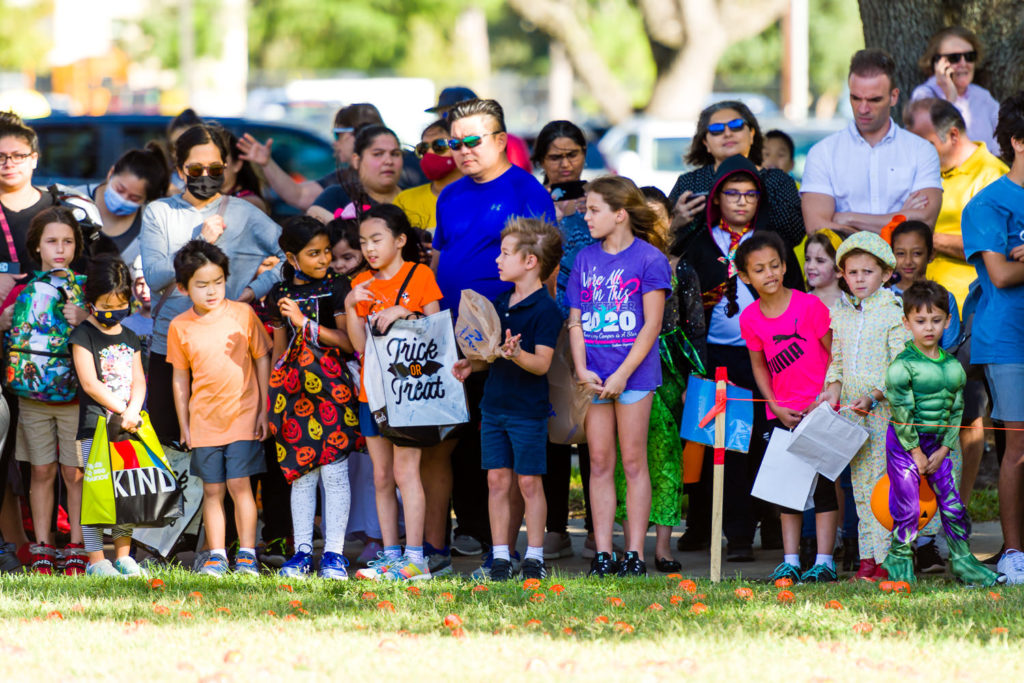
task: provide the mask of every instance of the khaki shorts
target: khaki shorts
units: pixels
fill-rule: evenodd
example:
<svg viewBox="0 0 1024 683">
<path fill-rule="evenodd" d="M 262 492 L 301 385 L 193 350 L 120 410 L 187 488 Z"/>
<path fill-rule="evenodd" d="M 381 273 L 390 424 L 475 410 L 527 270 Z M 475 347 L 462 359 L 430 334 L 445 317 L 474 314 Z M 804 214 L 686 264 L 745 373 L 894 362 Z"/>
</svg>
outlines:
<svg viewBox="0 0 1024 683">
<path fill-rule="evenodd" d="M 16 434 L 15 459 L 39 466 L 51 464 L 58 461 L 63 465 L 82 468 L 84 464 L 76 440 L 79 418 L 79 407 L 77 403 L 69 404 L 50 404 L 19 398 L 19 414 Z"/>
</svg>

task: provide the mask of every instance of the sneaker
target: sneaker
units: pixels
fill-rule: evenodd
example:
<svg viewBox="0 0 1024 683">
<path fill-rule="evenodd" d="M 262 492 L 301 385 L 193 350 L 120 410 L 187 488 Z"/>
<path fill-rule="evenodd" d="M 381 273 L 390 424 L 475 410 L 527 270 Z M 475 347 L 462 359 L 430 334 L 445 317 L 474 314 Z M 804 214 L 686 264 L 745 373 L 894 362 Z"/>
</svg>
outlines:
<svg viewBox="0 0 1024 683">
<path fill-rule="evenodd" d="M 425 561 L 421 566 L 412 561 L 407 557 L 403 556 L 389 567 L 380 577 L 382 581 L 410 581 L 427 580 L 431 578 L 430 571 Z"/>
<path fill-rule="evenodd" d="M 234 573 L 238 574 L 259 576 L 259 568 L 256 556 L 252 553 L 244 551 L 239 551 L 236 555 L 233 570 Z"/>
<path fill-rule="evenodd" d="M 916 569 L 917 573 L 932 574 L 944 573 L 946 568 L 945 562 L 942 558 L 935 542 L 933 541 L 918 546 L 916 550 Z"/>
<path fill-rule="evenodd" d="M 507 581 L 513 579 L 515 575 L 512 570 L 512 565 L 511 561 L 500 558 L 494 558 L 488 571 L 487 578 L 492 581 L 499 582 Z"/>
<path fill-rule="evenodd" d="M 800 583 L 821 583 L 834 582 L 838 581 L 838 576 L 833 566 L 825 564 L 815 564 L 798 578 Z"/>
<path fill-rule="evenodd" d="M 645 561 L 640 559 L 637 551 L 627 551 L 619 565 L 617 573 L 618 577 L 629 577 L 646 576 L 647 573 Z"/>
<path fill-rule="evenodd" d="M 545 560 L 572 557 L 574 554 L 571 539 L 568 533 L 549 532 L 545 534 L 543 546 L 543 554 Z"/>
<path fill-rule="evenodd" d="M 769 583 L 773 583 L 778 580 L 783 579 L 789 579 L 795 584 L 801 581 L 801 576 L 799 568 L 786 562 L 779 564 L 765 580 Z"/>
<path fill-rule="evenodd" d="M 617 570 L 617 566 L 614 557 L 611 553 L 603 552 L 597 552 L 591 563 L 591 567 L 588 576 L 592 576 L 600 578 L 607 576 L 613 576 Z"/>
<path fill-rule="evenodd" d="M 201 575 L 211 576 L 219 578 L 225 576 L 229 571 L 229 565 L 227 560 L 224 556 L 210 554 L 197 571 Z"/>
<path fill-rule="evenodd" d="M 65 576 L 76 576 L 85 574 L 88 563 L 88 555 L 85 550 L 83 544 L 74 544 L 68 543 L 64 549 L 64 563 L 63 572 Z"/>
<path fill-rule="evenodd" d="M 303 579 L 308 577 L 312 570 L 312 558 L 309 552 L 298 551 L 282 565 L 278 572 L 278 576 Z"/>
<path fill-rule="evenodd" d="M 854 577 L 850 580 L 856 581 L 859 580 L 872 581 L 872 582 L 876 580 L 875 576 L 878 566 L 874 559 L 861 559 L 858 570 Z"/>
<path fill-rule="evenodd" d="M 31 564 L 30 566 L 31 570 L 37 573 L 47 575 L 52 575 L 54 571 L 54 567 L 56 559 L 56 550 L 53 545 L 45 544 L 32 544 L 30 551 Z"/>
<path fill-rule="evenodd" d="M 426 559 L 430 573 L 433 577 L 447 575 L 453 572 L 450 547 L 446 546 L 442 549 L 435 548 L 428 543 L 424 542 L 424 555 Z"/>
<path fill-rule="evenodd" d="M 460 556 L 475 556 L 483 553 L 483 546 L 479 540 L 471 536 L 463 534 L 455 535 L 451 548 L 452 554 Z"/>
<path fill-rule="evenodd" d="M 93 564 L 88 564 L 85 572 L 86 576 L 104 578 L 123 578 L 123 575 L 109 560 L 105 559 L 100 562 Z"/>
<path fill-rule="evenodd" d="M 364 546 L 363 550 L 357 558 L 357 563 L 366 566 L 380 558 L 383 553 L 383 546 L 379 543 L 375 541 L 369 541 Z"/>
<path fill-rule="evenodd" d="M 997 563 L 997 571 L 1002 574 L 1006 575 L 1008 584 L 1024 584 L 1024 553 L 1019 550 L 1006 550 Z"/>
<path fill-rule="evenodd" d="M 471 574 L 471 578 L 478 581 L 490 579 L 490 574 L 494 560 L 492 551 L 489 550 L 484 556 L 484 561 L 481 566 L 474 570 Z M 520 572 L 521 564 L 521 557 L 518 551 L 513 551 L 510 554 L 511 573 L 513 577 Z"/>
<path fill-rule="evenodd" d="M 127 578 L 146 578 L 148 575 L 139 565 L 134 558 L 129 555 L 118 559 L 112 565 L 120 574 Z"/>
<path fill-rule="evenodd" d="M 531 558 L 527 558 L 522 563 L 522 577 L 525 579 L 535 579 L 542 580 L 546 578 L 548 574 L 546 565 L 543 561 Z"/>
<path fill-rule="evenodd" d="M 348 580 L 348 575 L 346 568 L 349 564 L 347 559 L 342 554 L 331 552 L 325 552 L 322 557 L 320 562 L 319 571 L 320 578 L 339 580 Z"/>
<path fill-rule="evenodd" d="M 375 580 L 380 580 L 387 571 L 392 563 L 397 562 L 399 558 L 387 558 L 383 551 L 377 553 L 376 559 L 367 562 L 367 566 L 358 570 L 355 575 L 356 579 Z"/>
<path fill-rule="evenodd" d="M 595 558 L 597 553 L 596 546 L 596 541 L 592 535 L 588 535 L 585 540 L 583 549 L 581 553 L 582 558 L 591 560 Z M 623 549 L 620 545 L 613 543 L 613 553 L 617 556 L 623 554 Z"/>
<path fill-rule="evenodd" d="M 18 557 L 16 546 L 12 543 L 4 543 L 0 545 L 0 573 L 20 572 L 23 566 Z"/>
</svg>

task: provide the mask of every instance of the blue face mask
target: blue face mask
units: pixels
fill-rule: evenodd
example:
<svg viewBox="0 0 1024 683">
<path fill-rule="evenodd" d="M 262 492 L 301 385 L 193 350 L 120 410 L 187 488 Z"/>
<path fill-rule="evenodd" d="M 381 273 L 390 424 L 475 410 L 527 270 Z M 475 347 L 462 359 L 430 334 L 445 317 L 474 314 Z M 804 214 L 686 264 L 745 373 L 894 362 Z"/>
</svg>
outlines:
<svg viewBox="0 0 1024 683">
<path fill-rule="evenodd" d="M 108 184 L 103 195 L 104 202 L 111 213 L 118 216 L 127 216 L 136 212 L 141 208 L 141 204 L 129 201 L 119 194 Z"/>
<path fill-rule="evenodd" d="M 131 314 L 131 307 L 129 306 L 124 308 L 104 311 L 97 311 L 94 307 L 92 311 L 93 318 L 103 327 L 108 328 L 120 323 Z"/>
</svg>

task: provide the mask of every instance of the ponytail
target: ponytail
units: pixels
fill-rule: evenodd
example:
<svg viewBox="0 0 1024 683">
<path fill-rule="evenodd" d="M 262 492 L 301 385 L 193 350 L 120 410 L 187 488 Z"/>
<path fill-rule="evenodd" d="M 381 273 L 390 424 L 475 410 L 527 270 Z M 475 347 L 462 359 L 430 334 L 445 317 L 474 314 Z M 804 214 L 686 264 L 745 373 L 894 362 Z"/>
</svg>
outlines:
<svg viewBox="0 0 1024 683">
<path fill-rule="evenodd" d="M 727 280 L 725 295 L 727 302 L 725 313 L 728 318 L 734 317 L 739 311 L 739 306 L 737 298 L 737 286 L 738 276 L 734 275 Z"/>
</svg>

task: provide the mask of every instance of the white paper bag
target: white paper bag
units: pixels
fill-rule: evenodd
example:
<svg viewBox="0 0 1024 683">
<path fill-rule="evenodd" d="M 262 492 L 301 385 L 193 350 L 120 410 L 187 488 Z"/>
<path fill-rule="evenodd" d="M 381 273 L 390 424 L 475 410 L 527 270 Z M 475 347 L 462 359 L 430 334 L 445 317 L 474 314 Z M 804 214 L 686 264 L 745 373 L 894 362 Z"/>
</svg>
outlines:
<svg viewBox="0 0 1024 683">
<path fill-rule="evenodd" d="M 867 429 L 838 414 L 826 403 L 822 403 L 807 415 L 793 431 L 793 437 L 789 446 L 789 451 L 802 459 L 816 471 L 832 481 L 836 480 L 869 437 L 869 433 Z"/>
<path fill-rule="evenodd" d="M 805 510 L 814 506 L 813 495 L 817 482 L 817 473 L 810 465 L 787 450 L 791 441 L 792 433 L 784 429 L 774 428 L 751 493 L 754 497 L 795 510 Z"/>
</svg>

